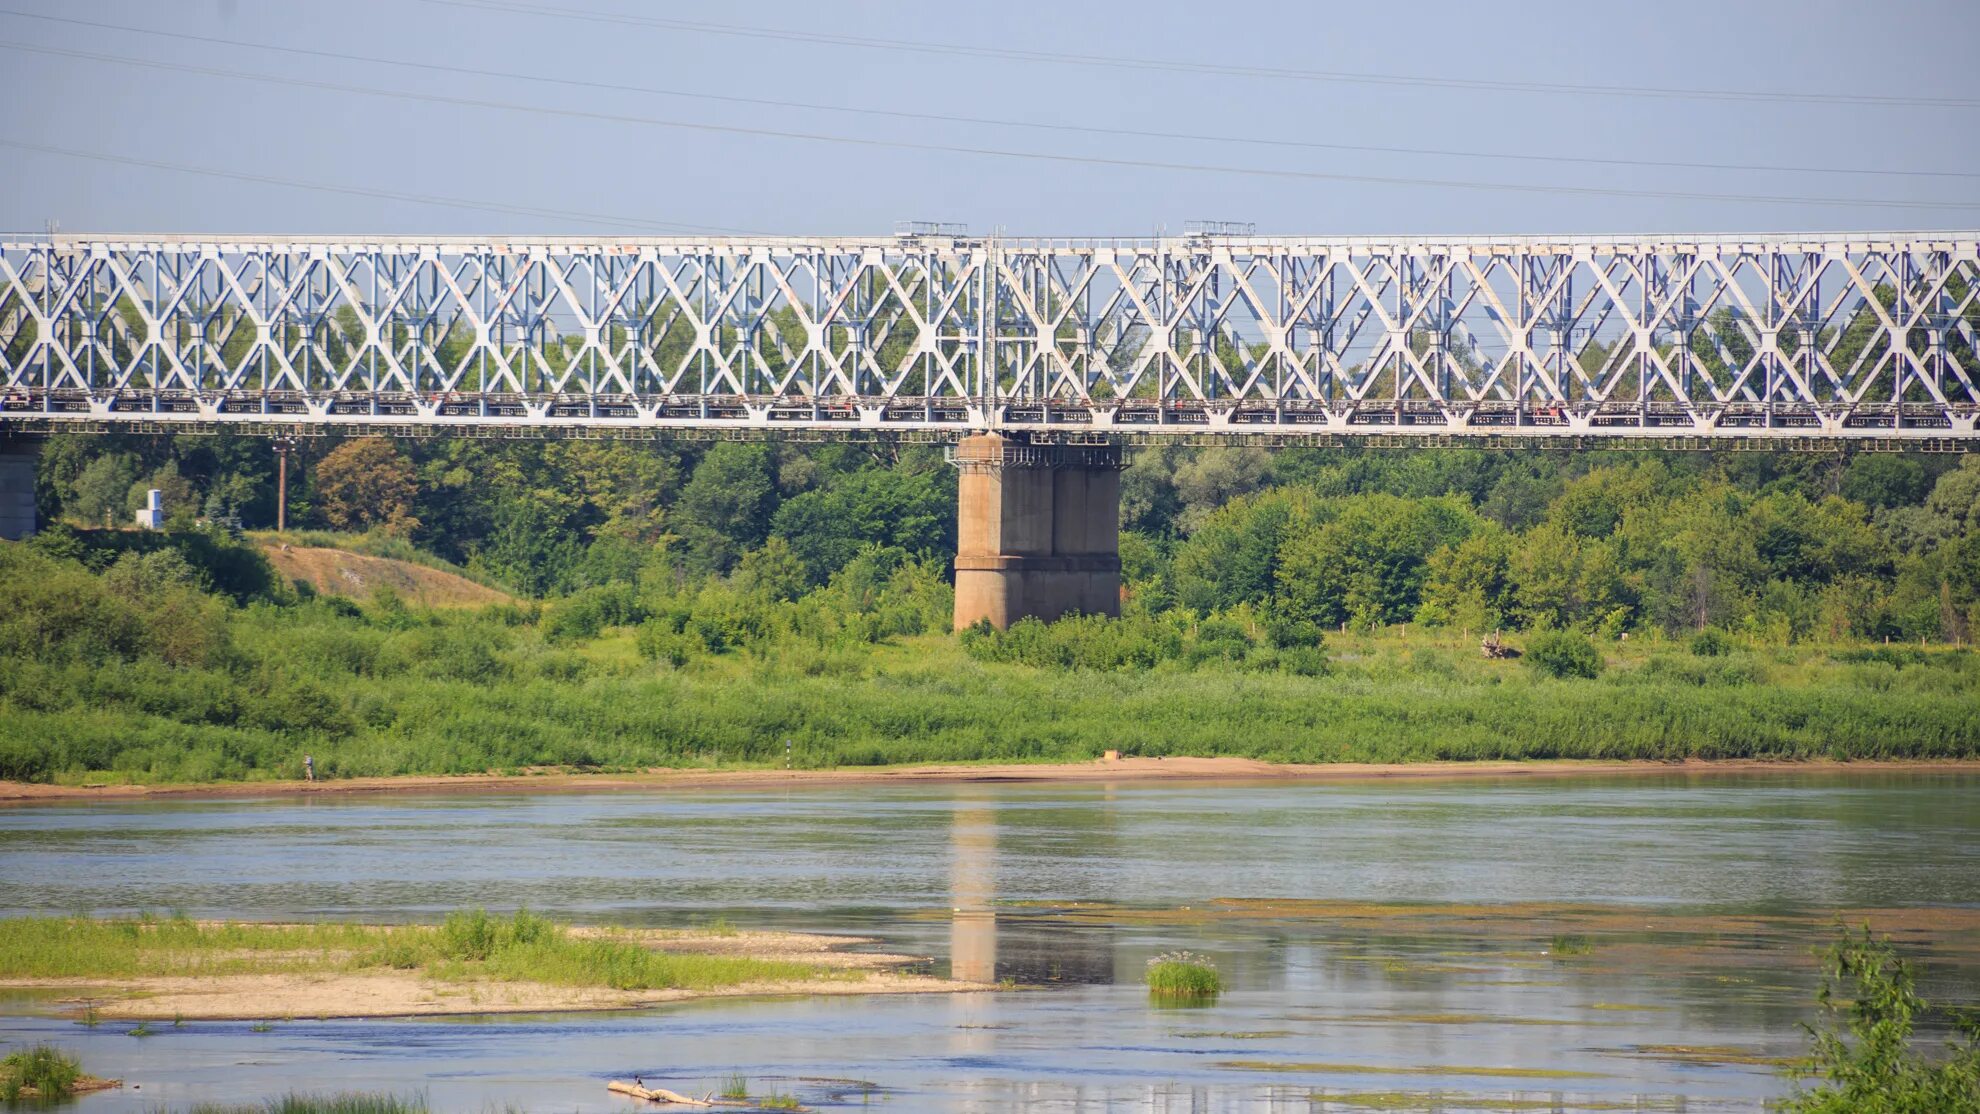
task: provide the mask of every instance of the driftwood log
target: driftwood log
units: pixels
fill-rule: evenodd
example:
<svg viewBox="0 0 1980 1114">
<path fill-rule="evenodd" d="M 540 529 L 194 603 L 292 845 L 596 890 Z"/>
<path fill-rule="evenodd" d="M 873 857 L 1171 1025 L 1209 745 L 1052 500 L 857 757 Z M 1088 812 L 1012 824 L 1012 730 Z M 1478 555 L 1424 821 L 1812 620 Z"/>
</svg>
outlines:
<svg viewBox="0 0 1980 1114">
<path fill-rule="evenodd" d="M 736 1107 L 751 1108 L 756 1105 L 748 1101 L 717 1099 L 711 1094 L 699 1099 L 664 1088 L 614 1080 L 607 1083 L 608 1091 L 619 1093 L 657 1103 L 706 1108 L 711 1107 Z"/>
<path fill-rule="evenodd" d="M 649 1087 L 638 1084 L 615 1080 L 608 1083 L 608 1091 L 624 1094 L 637 1098 L 655 1102 L 698 1107 L 711 1107 L 717 1105 L 714 1101 L 706 1099 L 698 1099 L 663 1088 Z"/>
</svg>

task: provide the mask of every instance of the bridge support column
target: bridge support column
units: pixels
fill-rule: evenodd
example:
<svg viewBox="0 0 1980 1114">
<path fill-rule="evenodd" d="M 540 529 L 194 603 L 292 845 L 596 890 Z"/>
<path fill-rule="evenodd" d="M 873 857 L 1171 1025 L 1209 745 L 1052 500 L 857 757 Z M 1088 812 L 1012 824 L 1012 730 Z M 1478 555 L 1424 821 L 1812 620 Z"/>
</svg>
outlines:
<svg viewBox="0 0 1980 1114">
<path fill-rule="evenodd" d="M 985 619 L 998 630 L 1028 616 L 1049 620 L 1071 613 L 1119 615 L 1120 567 L 1118 536 L 1120 451 L 1114 446 L 1036 446 L 992 433 L 964 437 L 953 456 L 960 473 L 959 521 L 954 626 L 958 631 Z"/>
<path fill-rule="evenodd" d="M 0 540 L 22 541 L 37 531 L 35 484 L 39 451 L 34 444 L 0 443 Z"/>
</svg>

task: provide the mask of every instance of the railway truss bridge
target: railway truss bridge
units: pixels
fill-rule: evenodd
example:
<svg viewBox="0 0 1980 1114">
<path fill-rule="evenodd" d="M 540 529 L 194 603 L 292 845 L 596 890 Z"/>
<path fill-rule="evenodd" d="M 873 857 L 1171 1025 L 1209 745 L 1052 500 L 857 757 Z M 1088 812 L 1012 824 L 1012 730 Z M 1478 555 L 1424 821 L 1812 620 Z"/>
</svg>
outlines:
<svg viewBox="0 0 1980 1114">
<path fill-rule="evenodd" d="M 35 436 L 62 430 L 505 436 L 762 437 L 952 441 L 963 487 L 957 621 L 1118 607 L 1114 517 L 1120 444 L 1159 442 L 1338 442 L 1970 449 L 1980 446 L 1980 232 L 1698 236 L 1361 238 L 1265 237 L 1222 229 L 1152 240 L 972 238 L 935 225 L 884 238 L 65 236 L 0 240 L 0 439 L 0 533 L 22 534 L 20 477 Z"/>
</svg>

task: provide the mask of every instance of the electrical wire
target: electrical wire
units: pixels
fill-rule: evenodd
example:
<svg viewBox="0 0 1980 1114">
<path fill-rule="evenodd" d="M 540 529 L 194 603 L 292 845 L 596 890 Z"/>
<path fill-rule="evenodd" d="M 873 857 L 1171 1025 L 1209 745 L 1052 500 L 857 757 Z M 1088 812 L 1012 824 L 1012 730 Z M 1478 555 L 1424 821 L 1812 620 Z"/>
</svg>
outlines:
<svg viewBox="0 0 1980 1114">
<path fill-rule="evenodd" d="M 1293 139 L 1136 129 L 853 106 L 716 93 L 407 60 L 170 31 L 0 8 L 0 15 L 231 48 L 244 48 L 297 56 L 508 81 L 523 81 L 583 90 L 668 97 L 772 108 L 835 113 L 933 123 L 1002 127 L 1061 133 L 1312 150 L 1621 167 L 1771 173 L 1980 180 L 1980 172 L 1663 160 L 1498 152 L 1492 151 L 1341 143 Z"/>
<path fill-rule="evenodd" d="M 226 170 L 123 155 L 108 154 L 0 137 L 0 147 L 51 155 L 253 183 L 336 194 L 543 219 L 566 220 L 638 232 L 732 233 L 759 234 L 749 230 L 685 225 L 604 214 L 532 206 L 305 181 L 264 174 Z"/>
<path fill-rule="evenodd" d="M 1980 211 L 1980 198 L 1961 202 L 1795 196 L 1654 190 L 1344 173 L 1069 154 L 982 146 L 859 137 L 785 129 L 726 125 L 578 109 L 559 108 L 445 94 L 414 92 L 295 77 L 262 74 L 30 44 L 0 41 L 0 49 L 75 58 L 146 68 L 393 99 L 708 133 L 729 134 L 885 149 L 1029 160 L 1055 163 L 1299 180 L 1424 187 L 1476 191 L 1789 205 L 1847 206 L 1903 210 Z"/>
<path fill-rule="evenodd" d="M 610 13 L 500 0 L 423 0 L 429 4 L 473 10 L 709 34 L 926 54 L 1142 70 L 1343 83 L 1481 91 L 1727 101 L 1865 105 L 1883 107 L 1980 108 L 1980 99 L 1609 85 L 1473 79 L 1354 71 L 1312 70 L 996 47 L 954 43 L 891 39 Z"/>
</svg>

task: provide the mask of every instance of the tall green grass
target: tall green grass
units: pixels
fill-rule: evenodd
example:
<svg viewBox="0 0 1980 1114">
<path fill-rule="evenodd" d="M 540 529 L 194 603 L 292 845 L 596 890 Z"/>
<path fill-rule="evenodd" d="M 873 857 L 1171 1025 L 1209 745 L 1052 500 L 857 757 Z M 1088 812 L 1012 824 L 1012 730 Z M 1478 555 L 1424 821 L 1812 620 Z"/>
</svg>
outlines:
<svg viewBox="0 0 1980 1114">
<path fill-rule="evenodd" d="M 570 598 L 541 618 L 514 606 L 446 613 L 325 599 L 226 606 L 186 585 L 145 588 L 139 576 L 98 575 L 17 546 L 0 551 L 0 779 L 209 783 L 299 777 L 307 753 L 320 777 L 474 773 L 547 766 L 590 769 L 782 763 L 786 738 L 800 767 L 926 762 L 1085 760 L 1110 749 L 1149 755 L 1233 755 L 1298 762 L 1567 758 L 1977 758 L 1980 747 L 1980 657 L 1969 650 L 1800 645 L 1757 652 L 1723 638 L 1706 655 L 1683 643 L 1575 638 L 1576 677 L 1481 658 L 1475 640 L 1454 632 L 1380 636 L 1294 629 L 1246 614 L 1024 625 L 1003 636 L 924 633 L 944 603 L 928 569 L 910 565 L 783 603 L 717 584 L 692 597 L 635 596 L 623 585 Z"/>
<path fill-rule="evenodd" d="M 12 1104 L 26 1095 L 41 1100 L 58 1099 L 70 1095 L 82 1077 L 79 1060 L 74 1056 L 45 1044 L 9 1053 L 0 1063 L 0 1099 Z"/>
<path fill-rule="evenodd" d="M 504 919 L 479 910 L 453 912 L 441 926 L 398 926 L 203 924 L 182 918 L 156 919 L 27 918 L 0 920 L 0 977 L 91 978 L 354 971 L 372 969 L 416 970 L 440 979 L 522 982 L 627 990 L 719 988 L 753 982 L 792 981 L 831 977 L 832 972 L 806 964 L 649 950 L 631 939 L 579 934 L 524 910 Z"/>
<path fill-rule="evenodd" d="M 342 1092 L 331 1094 L 292 1093 L 257 1104 L 197 1104 L 190 1108 L 190 1114 L 428 1114 L 430 1107 L 424 1095 L 404 1098 L 387 1093 Z"/>
<path fill-rule="evenodd" d="M 1155 956 L 1148 961 L 1145 980 L 1153 996 L 1174 999 L 1206 999 L 1221 993 L 1224 980 L 1209 957 L 1186 951 L 1177 951 Z"/>
</svg>

